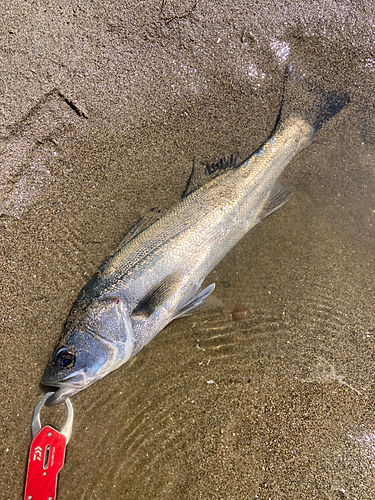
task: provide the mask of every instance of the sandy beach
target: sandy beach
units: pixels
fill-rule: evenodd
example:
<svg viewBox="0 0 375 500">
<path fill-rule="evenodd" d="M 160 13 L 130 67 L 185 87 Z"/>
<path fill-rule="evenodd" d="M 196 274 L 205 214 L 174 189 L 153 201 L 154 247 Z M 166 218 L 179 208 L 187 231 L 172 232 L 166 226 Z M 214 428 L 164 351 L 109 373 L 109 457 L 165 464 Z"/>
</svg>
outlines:
<svg viewBox="0 0 375 500">
<path fill-rule="evenodd" d="M 243 238 L 204 282 L 217 284 L 214 294 L 222 306 L 170 324 L 129 363 L 72 398 L 75 414 L 73 433 L 59 480 L 58 499 L 140 500 L 145 499 L 371 500 L 375 497 L 374 330 L 375 234 L 375 91 L 374 2 L 318 2 L 310 3 L 185 1 L 131 2 L 15 2 L 2 6 L 0 49 L 0 240 L 1 294 L 0 317 L 1 374 L 0 383 L 0 499 L 22 499 L 32 414 L 44 390 L 39 382 L 76 296 L 104 259 L 113 251 L 131 226 L 152 207 L 168 208 L 182 196 L 193 165 L 211 162 L 237 152 L 241 161 L 266 140 L 278 116 L 286 64 L 296 65 L 321 89 L 348 93 L 352 102 L 321 130 L 315 141 L 287 167 L 281 181 L 295 191 L 289 202 Z M 65 416 L 64 405 L 43 410 L 42 422 L 61 426 Z M 230 313 L 239 306 L 249 310 L 245 321 L 234 322 Z M 288 94 L 286 105 L 290 110 L 300 110 L 301 96 Z"/>
</svg>

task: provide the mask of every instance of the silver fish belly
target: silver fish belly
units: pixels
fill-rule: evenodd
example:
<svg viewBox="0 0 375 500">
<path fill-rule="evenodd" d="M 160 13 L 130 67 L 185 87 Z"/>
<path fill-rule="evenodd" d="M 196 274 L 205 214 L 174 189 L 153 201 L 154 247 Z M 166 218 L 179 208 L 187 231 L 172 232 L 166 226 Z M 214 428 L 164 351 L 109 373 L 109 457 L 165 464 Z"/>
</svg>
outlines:
<svg viewBox="0 0 375 500">
<path fill-rule="evenodd" d="M 47 403 L 55 404 L 90 385 L 120 366 L 133 356 L 170 322 L 198 306 L 215 289 L 213 284 L 199 292 L 203 279 L 241 238 L 264 217 L 286 202 L 292 191 L 279 185 L 277 179 L 290 161 L 311 142 L 324 121 L 335 115 L 348 102 L 346 97 L 336 95 L 323 110 L 324 114 L 292 116 L 281 122 L 270 139 L 251 156 L 237 167 L 229 169 L 183 199 L 163 217 L 135 236 L 120 244 L 117 251 L 106 261 L 83 289 L 73 307 L 66 324 L 64 334 L 43 376 L 42 384 L 59 388 Z"/>
</svg>

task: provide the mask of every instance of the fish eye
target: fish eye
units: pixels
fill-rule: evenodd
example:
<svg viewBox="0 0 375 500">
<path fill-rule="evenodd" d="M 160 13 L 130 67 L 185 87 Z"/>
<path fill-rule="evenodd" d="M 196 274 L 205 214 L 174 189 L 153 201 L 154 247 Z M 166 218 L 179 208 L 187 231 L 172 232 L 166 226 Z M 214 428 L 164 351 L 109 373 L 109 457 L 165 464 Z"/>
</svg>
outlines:
<svg viewBox="0 0 375 500">
<path fill-rule="evenodd" d="M 55 361 L 58 363 L 60 367 L 65 368 L 70 368 L 74 365 L 75 361 L 75 355 L 69 351 L 67 347 L 61 347 L 57 352 L 55 356 Z"/>
</svg>

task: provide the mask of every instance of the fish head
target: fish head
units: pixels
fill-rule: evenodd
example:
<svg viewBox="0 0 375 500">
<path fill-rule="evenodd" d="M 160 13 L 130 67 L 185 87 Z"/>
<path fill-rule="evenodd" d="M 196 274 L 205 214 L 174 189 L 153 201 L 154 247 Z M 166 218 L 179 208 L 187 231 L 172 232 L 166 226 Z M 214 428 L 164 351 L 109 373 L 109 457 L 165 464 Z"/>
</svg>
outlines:
<svg viewBox="0 0 375 500">
<path fill-rule="evenodd" d="M 94 301 L 70 323 L 62 340 L 57 347 L 45 370 L 41 384 L 58 389 L 45 403 L 49 406 L 62 402 L 67 398 L 84 389 L 120 366 L 131 357 L 133 345 L 132 326 L 126 305 L 122 299 L 115 297 L 108 297 L 104 299 Z"/>
</svg>

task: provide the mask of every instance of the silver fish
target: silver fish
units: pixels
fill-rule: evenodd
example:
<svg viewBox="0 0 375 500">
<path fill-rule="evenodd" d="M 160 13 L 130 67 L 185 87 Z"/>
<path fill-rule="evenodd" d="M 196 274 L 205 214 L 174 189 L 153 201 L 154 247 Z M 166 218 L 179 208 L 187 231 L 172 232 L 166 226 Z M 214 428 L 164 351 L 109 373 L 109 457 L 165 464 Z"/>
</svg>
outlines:
<svg viewBox="0 0 375 500">
<path fill-rule="evenodd" d="M 82 290 L 69 315 L 63 336 L 43 375 L 42 384 L 58 388 L 47 404 L 56 404 L 80 391 L 119 367 L 132 357 L 171 321 L 198 307 L 214 288 L 214 283 L 199 291 L 205 277 L 240 239 L 263 218 L 278 208 L 287 201 L 292 191 L 281 186 L 277 181 L 287 164 L 301 151 L 309 145 L 324 122 L 341 110 L 348 101 L 347 95 L 331 94 L 320 95 L 320 106 L 299 115 L 292 115 L 279 122 L 270 138 L 253 154 L 238 166 L 232 166 L 203 186 L 189 193 L 164 216 L 136 235 L 137 229 L 124 238 L 113 255 L 108 258 Z"/>
</svg>

